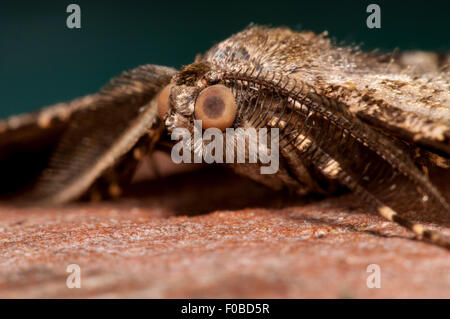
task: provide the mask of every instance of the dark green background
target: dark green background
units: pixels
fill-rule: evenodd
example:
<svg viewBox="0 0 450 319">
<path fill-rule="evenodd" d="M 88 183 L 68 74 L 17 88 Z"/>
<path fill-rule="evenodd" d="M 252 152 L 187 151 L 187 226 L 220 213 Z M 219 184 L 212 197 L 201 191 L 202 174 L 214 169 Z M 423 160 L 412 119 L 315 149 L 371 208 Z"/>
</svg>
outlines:
<svg viewBox="0 0 450 319">
<path fill-rule="evenodd" d="M 22 112 L 94 92 L 110 78 L 126 69 L 149 63 L 178 67 L 190 63 L 198 52 L 203 52 L 215 43 L 240 30 L 252 22 L 276 26 L 286 25 L 296 29 L 309 29 L 319 32 L 327 29 L 330 35 L 349 44 L 353 43 L 364 44 L 363 48 L 389 50 L 396 49 L 450 50 L 450 1 L 395 2 L 391 1 L 307 1 L 303 0 L 245 1 L 208 1 L 203 2 L 183 1 L 89 1 L 81 0 L 61 1 L 40 1 L 36 3 L 19 1 L 1 2 L 0 7 L 0 117 Z M 66 6 L 74 2 L 81 6 L 82 29 L 71 29 L 66 28 Z M 366 6 L 374 2 L 381 6 L 382 29 L 371 29 L 366 28 Z"/>
</svg>

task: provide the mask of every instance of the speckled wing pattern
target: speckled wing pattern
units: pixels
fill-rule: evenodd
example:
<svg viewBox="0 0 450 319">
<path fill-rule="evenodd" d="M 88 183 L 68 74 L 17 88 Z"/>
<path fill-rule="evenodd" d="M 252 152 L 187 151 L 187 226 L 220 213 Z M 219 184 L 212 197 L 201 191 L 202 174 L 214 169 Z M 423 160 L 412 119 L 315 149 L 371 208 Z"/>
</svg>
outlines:
<svg viewBox="0 0 450 319">
<path fill-rule="evenodd" d="M 335 46 L 325 33 L 318 35 L 312 32 L 296 32 L 286 28 L 251 27 L 218 44 L 205 54 L 203 58 L 229 70 L 238 70 L 249 64 L 259 69 L 287 74 L 314 87 L 316 93 L 341 102 L 347 106 L 349 111 L 368 123 L 392 134 L 422 145 L 431 147 L 450 158 L 450 74 L 448 70 L 440 70 L 438 65 L 447 66 L 450 61 L 450 56 L 438 59 L 437 55 L 425 56 L 421 54 L 402 55 L 397 59 L 389 59 L 360 51 L 356 48 Z M 418 62 L 421 58 L 436 62 L 424 69 L 410 63 Z"/>
<path fill-rule="evenodd" d="M 297 167 L 307 167 L 311 175 L 320 176 L 346 186 L 377 206 L 381 215 L 399 223 L 420 235 L 448 247 L 449 241 L 432 232 L 424 232 L 422 228 L 402 217 L 397 212 L 417 210 L 419 204 L 430 217 L 436 210 L 448 216 L 450 207 L 445 198 L 427 177 L 427 165 L 436 165 L 447 168 L 450 155 L 450 108 L 449 73 L 443 69 L 419 68 L 407 65 L 408 59 L 403 56 L 391 59 L 371 53 L 360 52 L 357 48 L 336 46 L 323 34 L 318 35 L 312 32 L 296 32 L 286 28 L 271 28 L 252 26 L 215 46 L 196 61 L 204 61 L 223 70 L 223 79 L 232 90 L 260 95 L 269 90 L 285 98 L 284 107 L 274 108 L 270 120 L 266 120 L 264 125 L 281 128 L 281 151 L 294 178 L 301 180 L 310 179 L 307 172 L 298 172 Z M 271 111 L 264 105 L 266 98 L 246 98 L 254 109 L 268 109 L 258 113 L 265 116 Z M 260 179 L 253 172 L 243 172 L 251 178 Z M 439 63 L 444 67 L 447 63 L 441 59 Z M 245 118 L 252 123 L 258 122 L 253 119 Z"/>
</svg>

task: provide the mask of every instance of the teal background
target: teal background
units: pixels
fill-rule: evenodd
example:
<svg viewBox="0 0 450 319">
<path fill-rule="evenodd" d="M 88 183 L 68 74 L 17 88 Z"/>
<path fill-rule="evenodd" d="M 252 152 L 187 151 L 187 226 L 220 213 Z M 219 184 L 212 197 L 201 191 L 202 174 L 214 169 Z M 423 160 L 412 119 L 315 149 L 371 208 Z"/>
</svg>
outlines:
<svg viewBox="0 0 450 319">
<path fill-rule="evenodd" d="M 383 50 L 401 49 L 450 50 L 450 1 L 410 1 L 406 2 L 382 1 L 307 1 L 303 0 L 245 1 L 135 1 L 89 1 L 81 0 L 63 1 L 30 2 L 4 1 L 0 4 L 0 118 L 94 92 L 113 76 L 142 64 L 152 63 L 177 67 L 192 62 L 196 54 L 205 51 L 215 43 L 242 29 L 251 22 L 276 26 L 285 25 L 298 30 L 309 29 L 318 32 L 328 30 L 330 35 L 348 44 L 354 43 L 363 44 L 363 48 L 368 50 L 376 48 Z M 74 2 L 81 6 L 82 29 L 67 29 L 66 24 L 66 6 Z M 374 2 L 381 6 L 381 29 L 367 29 L 366 24 L 366 6 Z"/>
</svg>

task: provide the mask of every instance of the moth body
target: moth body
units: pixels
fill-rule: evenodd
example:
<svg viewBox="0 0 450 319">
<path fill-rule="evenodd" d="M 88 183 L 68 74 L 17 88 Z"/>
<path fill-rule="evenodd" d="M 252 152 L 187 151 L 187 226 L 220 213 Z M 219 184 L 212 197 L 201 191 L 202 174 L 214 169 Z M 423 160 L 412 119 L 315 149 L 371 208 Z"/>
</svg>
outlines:
<svg viewBox="0 0 450 319">
<path fill-rule="evenodd" d="M 201 120 L 203 129 L 215 129 L 222 133 L 231 128 L 237 129 L 236 138 L 248 139 L 242 131 L 268 129 L 268 140 L 277 138 L 277 144 L 269 143 L 260 151 L 279 154 L 279 164 L 274 174 L 261 174 L 262 161 L 251 162 L 249 150 L 245 152 L 245 162 L 222 159 L 237 172 L 277 190 L 288 189 L 301 195 L 312 193 L 331 194 L 343 189 L 352 191 L 368 202 L 383 216 L 410 229 L 422 238 L 449 248 L 448 237 L 417 224 L 417 220 L 432 220 L 437 215 L 449 217 L 450 207 L 444 195 L 430 181 L 426 172 L 434 166 L 448 172 L 450 153 L 450 75 L 435 63 L 429 68 L 425 62 L 417 68 L 405 64 L 405 55 L 388 59 L 351 48 L 335 46 L 324 34 L 318 35 L 311 32 L 295 32 L 287 28 L 269 28 L 253 26 L 217 44 L 191 64 L 179 70 L 151 65 L 139 67 L 116 78 L 99 93 L 29 115 L 15 117 L 0 123 L 0 147 L 2 159 L 12 164 L 25 154 L 36 154 L 36 149 L 45 149 L 45 155 L 19 184 L 26 184 L 24 198 L 61 204 L 91 194 L 106 193 L 113 197 L 120 196 L 123 187 L 132 177 L 138 162 L 162 142 L 169 143 L 171 134 L 180 127 L 195 135 L 195 121 Z M 208 151 L 208 142 L 191 140 L 191 152 L 195 155 Z M 223 147 L 239 148 L 236 139 Z"/>
</svg>

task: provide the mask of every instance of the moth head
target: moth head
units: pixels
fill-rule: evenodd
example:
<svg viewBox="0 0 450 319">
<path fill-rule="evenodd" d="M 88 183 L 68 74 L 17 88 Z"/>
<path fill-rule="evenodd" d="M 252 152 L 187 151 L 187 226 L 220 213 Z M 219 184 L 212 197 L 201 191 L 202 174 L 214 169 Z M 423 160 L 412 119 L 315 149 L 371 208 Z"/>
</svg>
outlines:
<svg viewBox="0 0 450 319">
<path fill-rule="evenodd" d="M 237 107 L 233 91 L 218 81 L 211 82 L 204 76 L 208 73 L 208 79 L 213 71 L 210 65 L 204 62 L 196 62 L 180 70 L 171 82 L 160 93 L 157 100 L 158 106 L 158 111 L 160 118 L 165 120 L 166 126 L 170 132 L 177 127 L 184 127 L 192 130 L 194 120 L 202 120 L 202 129 L 217 128 L 223 131 L 227 128 L 232 126 L 235 120 L 237 113 Z"/>
</svg>

